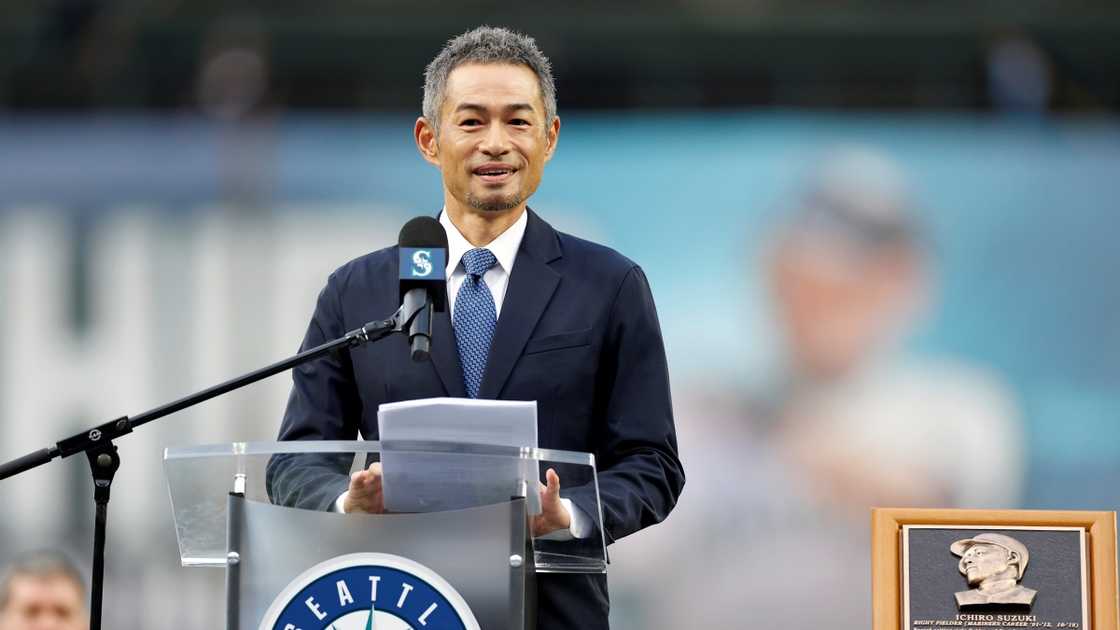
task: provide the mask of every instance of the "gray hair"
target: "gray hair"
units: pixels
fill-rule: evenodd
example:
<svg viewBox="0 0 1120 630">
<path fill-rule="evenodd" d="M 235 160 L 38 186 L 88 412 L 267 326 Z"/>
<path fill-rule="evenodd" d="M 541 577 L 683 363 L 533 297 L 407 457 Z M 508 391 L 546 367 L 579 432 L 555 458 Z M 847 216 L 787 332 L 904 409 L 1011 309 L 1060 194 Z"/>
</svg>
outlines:
<svg viewBox="0 0 1120 630">
<path fill-rule="evenodd" d="M 480 26 L 449 40 L 440 52 L 426 68 L 422 110 L 424 116 L 437 130 L 448 77 L 453 70 L 460 65 L 470 63 L 505 63 L 526 66 L 536 74 L 545 111 L 545 121 L 550 124 L 557 114 L 556 93 L 550 62 L 539 49 L 532 37 L 501 27 Z"/>
<path fill-rule="evenodd" d="M 20 577 L 29 577 L 43 579 L 58 577 L 62 577 L 71 581 L 81 592 L 85 593 L 85 582 L 82 573 L 64 554 L 52 551 L 38 551 L 18 558 L 6 566 L 0 574 L 0 612 L 8 606 L 11 596 L 12 581 Z"/>
</svg>

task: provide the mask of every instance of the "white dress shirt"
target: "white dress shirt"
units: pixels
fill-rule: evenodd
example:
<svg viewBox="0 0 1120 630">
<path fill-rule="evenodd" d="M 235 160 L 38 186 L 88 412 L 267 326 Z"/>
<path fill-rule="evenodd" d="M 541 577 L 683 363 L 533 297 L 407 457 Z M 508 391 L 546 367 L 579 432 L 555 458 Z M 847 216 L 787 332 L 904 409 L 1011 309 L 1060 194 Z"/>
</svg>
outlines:
<svg viewBox="0 0 1120 630">
<path fill-rule="evenodd" d="M 497 263 L 482 276 L 492 296 L 496 309 L 496 316 L 500 316 L 509 279 L 526 229 L 528 213 L 526 210 L 517 221 L 485 247 L 496 257 Z M 441 212 L 439 220 L 447 233 L 448 243 L 447 270 L 446 268 L 448 302 L 453 322 L 455 304 L 458 293 L 467 275 L 464 267 L 461 263 L 463 255 L 476 247 L 469 242 L 452 222 L 446 212 Z"/>
<path fill-rule="evenodd" d="M 514 224 L 485 246 L 497 259 L 497 263 L 483 275 L 483 279 L 491 293 L 496 307 L 496 317 L 500 315 L 509 281 L 527 226 L 528 212 L 524 211 Z M 445 211 L 441 211 L 439 221 L 444 228 L 448 237 L 447 278 L 448 308 L 453 322 L 456 297 L 467 275 L 461 260 L 465 253 L 476 248 L 462 234 Z M 560 500 L 570 516 L 570 527 L 566 530 L 558 530 L 540 538 L 547 540 L 569 540 L 575 538 L 587 538 L 591 533 L 592 520 L 566 498 Z M 344 506 L 348 491 L 337 497 L 333 507 L 336 512 L 345 513 Z"/>
</svg>

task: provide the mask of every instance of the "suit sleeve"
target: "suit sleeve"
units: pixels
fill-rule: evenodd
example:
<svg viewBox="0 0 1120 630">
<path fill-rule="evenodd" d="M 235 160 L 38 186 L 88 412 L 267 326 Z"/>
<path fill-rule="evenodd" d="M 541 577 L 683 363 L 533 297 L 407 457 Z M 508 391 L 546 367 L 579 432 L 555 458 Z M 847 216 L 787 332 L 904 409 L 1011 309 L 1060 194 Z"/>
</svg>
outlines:
<svg viewBox="0 0 1120 630">
<path fill-rule="evenodd" d="M 664 344 L 651 292 L 645 275 L 639 267 L 633 267 L 623 280 L 611 311 L 602 358 L 602 381 L 598 389 L 596 407 L 601 413 L 601 431 L 597 439 L 596 455 L 600 497 L 603 509 L 603 529 L 608 543 L 663 520 L 673 508 L 683 488 L 685 477 L 678 453 Z M 586 514 L 596 514 L 593 493 L 575 492 L 571 498 Z"/>
<path fill-rule="evenodd" d="M 352 440 L 357 438 L 359 421 L 362 409 L 348 352 L 343 351 L 303 364 L 292 371 L 293 384 L 279 434 L 278 440 Z M 348 488 L 348 473 L 353 456 L 329 454 L 325 455 L 277 455 L 270 460 L 265 474 L 270 499 L 276 504 L 319 510 L 329 510 L 338 496 Z M 338 278 L 333 274 L 318 299 L 315 311 L 300 349 L 304 351 L 342 336 L 346 333 L 339 300 Z"/>
</svg>

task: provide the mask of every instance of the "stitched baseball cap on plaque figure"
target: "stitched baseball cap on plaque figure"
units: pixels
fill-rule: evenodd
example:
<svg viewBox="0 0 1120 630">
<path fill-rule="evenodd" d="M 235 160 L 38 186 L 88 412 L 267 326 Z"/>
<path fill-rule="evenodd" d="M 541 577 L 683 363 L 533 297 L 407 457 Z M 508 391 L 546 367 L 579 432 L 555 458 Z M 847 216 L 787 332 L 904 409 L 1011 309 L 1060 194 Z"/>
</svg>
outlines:
<svg viewBox="0 0 1120 630">
<path fill-rule="evenodd" d="M 1093 512 L 873 509 L 873 630 L 928 630 L 942 628 L 997 630 L 1020 628 L 1055 628 L 1080 630 L 1117 628 L 1118 612 L 1116 554 L 1116 518 L 1114 512 Z"/>
</svg>

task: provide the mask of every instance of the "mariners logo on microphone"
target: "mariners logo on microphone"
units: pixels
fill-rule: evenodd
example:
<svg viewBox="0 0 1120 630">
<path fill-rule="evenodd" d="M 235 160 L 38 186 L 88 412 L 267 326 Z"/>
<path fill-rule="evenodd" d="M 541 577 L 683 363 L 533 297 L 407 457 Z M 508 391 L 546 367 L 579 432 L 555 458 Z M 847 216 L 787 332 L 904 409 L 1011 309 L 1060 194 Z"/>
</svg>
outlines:
<svg viewBox="0 0 1120 630">
<path fill-rule="evenodd" d="M 421 251 L 414 252 L 412 257 L 413 271 L 413 275 L 424 277 L 430 275 L 433 269 L 430 259 L 431 253 L 428 251 Z"/>
<path fill-rule="evenodd" d="M 446 251 L 439 248 L 411 248 L 401 247 L 400 252 L 400 279 L 431 280 L 445 280 Z"/>
<path fill-rule="evenodd" d="M 319 564 L 295 579 L 272 604 L 261 623 L 260 630 L 481 630 L 466 603 L 456 590 L 435 572 L 420 564 L 403 557 L 378 553 L 357 553 L 338 557 Z"/>
</svg>

